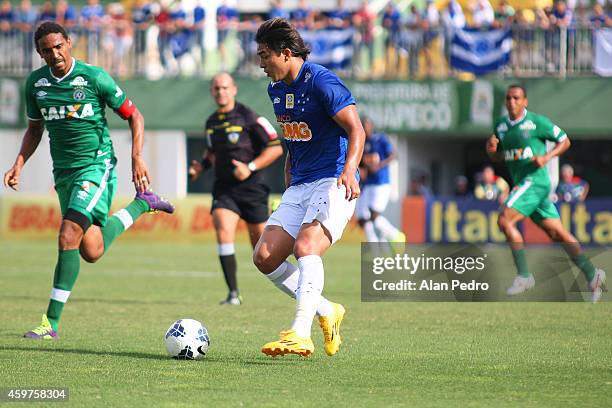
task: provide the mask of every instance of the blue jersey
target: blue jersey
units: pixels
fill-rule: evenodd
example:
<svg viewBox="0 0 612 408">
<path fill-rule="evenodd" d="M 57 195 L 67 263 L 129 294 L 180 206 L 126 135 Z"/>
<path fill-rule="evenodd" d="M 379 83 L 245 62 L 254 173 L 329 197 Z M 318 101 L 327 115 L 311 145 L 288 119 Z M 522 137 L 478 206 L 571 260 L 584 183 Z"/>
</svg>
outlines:
<svg viewBox="0 0 612 408">
<path fill-rule="evenodd" d="M 368 154 L 377 153 L 381 161 L 382 161 L 389 157 L 393 151 L 393 147 L 387 137 L 384 133 L 376 133 L 366 140 L 364 146 L 364 156 Z M 365 185 L 376 185 L 389 184 L 390 182 L 389 168 L 386 166 L 373 173 L 368 172 L 367 176 L 363 183 Z"/>
<path fill-rule="evenodd" d="M 291 186 L 314 181 L 324 178 L 340 176 L 344 168 L 348 146 L 348 136 L 344 129 L 335 122 L 333 118 L 340 110 L 355 103 L 355 99 L 338 76 L 324 67 L 305 61 L 296 79 L 289 85 L 282 81 L 271 83 L 267 88 L 277 120 L 282 130 L 291 159 Z"/>
</svg>

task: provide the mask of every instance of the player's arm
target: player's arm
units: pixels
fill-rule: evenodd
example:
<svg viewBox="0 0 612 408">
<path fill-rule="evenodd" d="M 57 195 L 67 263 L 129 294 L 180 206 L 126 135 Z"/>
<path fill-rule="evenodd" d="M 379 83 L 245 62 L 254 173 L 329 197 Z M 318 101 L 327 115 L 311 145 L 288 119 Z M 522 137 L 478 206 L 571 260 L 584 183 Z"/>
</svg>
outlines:
<svg viewBox="0 0 612 408">
<path fill-rule="evenodd" d="M 132 135 L 132 176 L 134 184 L 139 191 L 144 191 L 148 189 L 151 182 L 151 178 L 145 161 L 142 155 L 144 140 L 144 118 L 140 111 L 132 104 L 134 108 L 132 112 L 127 119 Z"/>
<path fill-rule="evenodd" d="M 580 197 L 580 201 L 585 201 L 588 195 L 590 187 L 589 183 L 584 180 L 582 181 L 583 185 L 583 188 Z"/>
<path fill-rule="evenodd" d="M 356 173 L 363 154 L 365 138 L 365 133 L 355 105 L 351 104 L 338 111 L 333 118 L 346 132 L 348 136 L 348 150 L 344 168 L 342 173 L 338 179 L 338 188 L 343 184 L 346 188 L 346 199 L 351 200 L 359 197 L 360 193 L 359 183 L 356 177 Z"/>
<path fill-rule="evenodd" d="M 232 163 L 235 167 L 234 174 L 238 180 L 244 180 L 250 177 L 253 172 L 261 170 L 267 167 L 279 158 L 283 153 L 282 147 L 276 131 L 266 118 L 261 116 L 256 118 L 252 118 L 252 122 L 249 127 L 249 131 L 251 138 L 256 145 L 263 148 L 260 154 L 247 164 L 233 159 Z"/>
<path fill-rule="evenodd" d="M 494 161 L 501 161 L 503 160 L 503 156 L 502 152 L 498 151 L 498 148 L 499 140 L 495 134 L 493 134 L 487 139 L 486 144 L 486 151 L 490 159 Z"/>
<path fill-rule="evenodd" d="M 23 138 L 20 150 L 12 167 L 4 174 L 4 185 L 13 189 L 16 190 L 19 183 L 19 179 L 22 168 L 37 148 L 41 140 L 44 129 L 44 120 L 29 120 L 28 125 Z"/>
<path fill-rule="evenodd" d="M 393 146 L 390 142 L 389 140 L 385 139 L 385 143 L 387 151 L 387 157 L 383 160 L 382 160 L 375 166 L 375 170 L 371 170 L 374 171 L 384 168 L 390 164 L 390 163 L 396 159 L 396 155 L 395 150 Z"/>
<path fill-rule="evenodd" d="M 569 149 L 571 143 L 568 137 L 565 137 L 559 141 L 558 141 L 554 148 L 542 156 L 534 156 L 532 160 L 536 167 L 543 167 L 553 158 L 561 155 Z"/>
<path fill-rule="evenodd" d="M 105 101 L 108 106 L 112 108 L 117 115 L 128 122 L 132 137 L 132 179 L 137 191 L 143 192 L 148 189 L 152 181 L 145 161 L 142 155 L 144 140 L 144 117 L 132 101 L 127 97 L 123 91 L 106 71 L 100 69 L 95 81 L 99 94 Z"/>
<path fill-rule="evenodd" d="M 188 173 L 192 181 L 196 180 L 200 176 L 202 172 L 207 170 L 211 168 L 214 164 L 215 160 L 215 155 L 210 149 L 205 149 L 200 161 L 192 160 L 188 170 Z"/>
</svg>

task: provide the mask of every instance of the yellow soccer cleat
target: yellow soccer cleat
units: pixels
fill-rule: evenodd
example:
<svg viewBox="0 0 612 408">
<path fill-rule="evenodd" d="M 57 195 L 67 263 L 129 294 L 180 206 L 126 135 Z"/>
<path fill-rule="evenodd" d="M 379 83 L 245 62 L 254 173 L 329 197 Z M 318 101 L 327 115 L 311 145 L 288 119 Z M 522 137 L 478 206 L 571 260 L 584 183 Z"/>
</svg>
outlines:
<svg viewBox="0 0 612 408">
<path fill-rule="evenodd" d="M 320 316 L 319 319 L 320 327 L 322 328 L 324 336 L 324 348 L 327 355 L 331 356 L 338 352 L 341 344 L 342 343 L 340 333 L 340 326 L 345 314 L 345 308 L 340 304 L 334 302 L 334 312 L 329 316 Z"/>
<path fill-rule="evenodd" d="M 296 354 L 305 357 L 309 357 L 314 351 L 314 346 L 312 340 L 309 338 L 302 338 L 292 329 L 280 332 L 280 340 L 271 342 L 264 345 L 261 350 L 264 354 L 275 357 L 278 356 L 283 356 L 287 354 Z"/>
<path fill-rule="evenodd" d="M 401 243 L 405 243 L 406 241 L 406 235 L 402 232 L 401 231 L 390 241 L 392 242 Z"/>
</svg>

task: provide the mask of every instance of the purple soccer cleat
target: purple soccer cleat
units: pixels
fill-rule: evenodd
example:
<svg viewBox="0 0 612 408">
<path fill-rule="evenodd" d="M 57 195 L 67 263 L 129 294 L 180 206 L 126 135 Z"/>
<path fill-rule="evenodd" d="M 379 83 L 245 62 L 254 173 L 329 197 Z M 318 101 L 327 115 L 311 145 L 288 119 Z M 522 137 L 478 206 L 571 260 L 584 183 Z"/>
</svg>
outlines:
<svg viewBox="0 0 612 408">
<path fill-rule="evenodd" d="M 160 211 L 172 214 L 175 209 L 173 205 L 167 200 L 162 197 L 151 191 L 148 190 L 144 192 L 138 192 L 134 198 L 145 201 L 149 206 L 149 212 L 156 212 Z"/>
<path fill-rule="evenodd" d="M 58 338 L 58 333 L 53 329 L 46 315 L 43 315 L 41 325 L 32 330 L 25 333 L 23 337 L 31 339 L 40 340 L 49 340 Z"/>
</svg>

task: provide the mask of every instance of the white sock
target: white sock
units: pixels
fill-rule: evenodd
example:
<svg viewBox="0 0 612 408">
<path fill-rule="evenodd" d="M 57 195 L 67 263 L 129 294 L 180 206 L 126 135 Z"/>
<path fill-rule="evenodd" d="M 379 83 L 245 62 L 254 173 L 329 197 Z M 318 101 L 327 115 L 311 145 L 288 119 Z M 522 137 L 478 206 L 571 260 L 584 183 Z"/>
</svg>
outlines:
<svg viewBox="0 0 612 408">
<path fill-rule="evenodd" d="M 277 269 L 266 276 L 270 281 L 282 291 L 291 297 L 295 299 L 298 286 L 299 275 L 299 269 L 288 261 L 284 261 Z M 320 316 L 327 316 L 333 313 L 333 303 L 321 296 L 317 308 L 317 314 Z"/>
<path fill-rule="evenodd" d="M 380 233 L 379 235 L 383 237 L 387 240 L 392 240 L 396 238 L 400 231 L 391 224 L 386 218 L 379 214 L 374 221 L 374 225 Z"/>
<path fill-rule="evenodd" d="M 375 227 L 372 221 L 370 220 L 369 220 L 364 223 L 363 228 L 366 235 L 366 238 L 368 242 L 378 242 L 380 241 L 376 232 Z"/>
<path fill-rule="evenodd" d="M 317 255 L 309 255 L 298 258 L 298 265 L 300 274 L 296 296 L 297 300 L 296 315 L 292 327 L 298 335 L 304 338 L 311 338 L 311 331 L 312 321 L 316 313 L 317 308 L 321 295 L 324 283 L 324 270 L 321 257 Z"/>
</svg>

